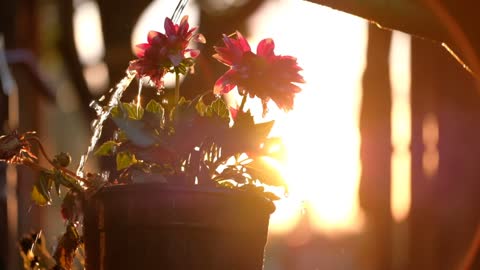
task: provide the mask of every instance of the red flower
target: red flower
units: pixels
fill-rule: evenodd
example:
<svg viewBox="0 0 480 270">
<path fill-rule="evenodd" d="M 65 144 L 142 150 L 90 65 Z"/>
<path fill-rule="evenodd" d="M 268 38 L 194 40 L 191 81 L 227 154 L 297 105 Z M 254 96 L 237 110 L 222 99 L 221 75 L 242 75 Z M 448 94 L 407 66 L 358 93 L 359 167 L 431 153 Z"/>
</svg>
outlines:
<svg viewBox="0 0 480 270">
<path fill-rule="evenodd" d="M 303 83 L 305 79 L 298 73 L 301 69 L 297 64 L 296 58 L 289 56 L 285 56 L 275 55 L 274 50 L 275 45 L 273 39 L 264 39 L 258 44 L 256 55 L 252 52 L 246 39 L 238 31 L 235 38 L 224 36 L 225 47 L 214 47 L 217 53 L 213 57 L 224 64 L 230 66 L 230 70 L 220 77 L 215 84 L 214 91 L 215 94 L 222 94 L 227 93 L 237 85 L 240 94 L 243 95 L 247 94 L 251 97 L 258 96 L 261 100 L 266 113 L 266 104 L 271 99 L 276 103 L 278 107 L 286 111 L 293 109 L 293 102 L 295 94 L 301 91 L 299 87 L 292 83 Z"/>
<path fill-rule="evenodd" d="M 195 49 L 191 49 L 187 48 L 189 43 L 192 39 L 197 42 L 205 43 L 205 38 L 200 34 L 194 35 L 194 31 L 198 28 L 189 28 L 188 16 L 184 16 L 179 24 L 174 24 L 171 19 L 167 17 L 164 22 L 165 34 L 154 31 L 149 31 L 147 39 L 148 43 L 144 43 L 136 45 L 135 50 L 135 54 L 139 59 L 131 61 L 128 69 L 137 71 L 138 77 L 148 76 L 155 84 L 159 88 L 163 88 L 163 77 L 168 72 L 186 72 L 187 68 L 193 65 L 192 59 L 198 56 L 199 51 Z"/>
</svg>

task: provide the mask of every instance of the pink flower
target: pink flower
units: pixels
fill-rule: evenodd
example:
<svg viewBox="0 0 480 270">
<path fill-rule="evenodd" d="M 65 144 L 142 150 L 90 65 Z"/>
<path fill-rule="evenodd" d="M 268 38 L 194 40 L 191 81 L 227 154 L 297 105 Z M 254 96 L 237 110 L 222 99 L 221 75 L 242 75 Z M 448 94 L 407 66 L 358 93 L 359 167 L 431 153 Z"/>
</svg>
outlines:
<svg viewBox="0 0 480 270">
<path fill-rule="evenodd" d="M 188 16 L 184 16 L 179 24 L 174 24 L 171 19 L 167 17 L 164 22 L 165 34 L 155 31 L 149 31 L 147 39 L 148 43 L 144 43 L 136 45 L 135 50 L 135 54 L 139 59 L 131 61 L 128 69 L 137 71 L 138 77 L 148 76 L 155 84 L 159 88 L 163 88 L 163 77 L 168 72 L 176 72 L 185 73 L 187 69 L 193 65 L 193 58 L 198 57 L 199 50 L 187 48 L 192 39 L 197 42 L 205 43 L 205 38 L 200 34 L 193 34 L 197 28 L 190 28 L 188 21 Z"/>
<path fill-rule="evenodd" d="M 247 94 L 251 97 L 257 96 L 261 99 L 265 113 L 267 103 L 270 99 L 274 101 L 278 107 L 286 111 L 293 109 L 293 102 L 295 94 L 302 90 L 295 83 L 303 83 L 304 79 L 298 72 L 302 70 L 297 64 L 296 58 L 289 56 L 285 56 L 275 55 L 274 50 L 275 45 L 273 39 L 264 39 L 258 44 L 256 55 L 252 52 L 250 46 L 245 38 L 238 31 L 235 39 L 224 35 L 223 41 L 226 47 L 214 47 L 217 53 L 213 57 L 222 63 L 230 67 L 230 69 L 216 81 L 214 88 L 214 94 L 223 94 L 227 93 L 237 85 L 240 94 L 243 95 Z"/>
</svg>

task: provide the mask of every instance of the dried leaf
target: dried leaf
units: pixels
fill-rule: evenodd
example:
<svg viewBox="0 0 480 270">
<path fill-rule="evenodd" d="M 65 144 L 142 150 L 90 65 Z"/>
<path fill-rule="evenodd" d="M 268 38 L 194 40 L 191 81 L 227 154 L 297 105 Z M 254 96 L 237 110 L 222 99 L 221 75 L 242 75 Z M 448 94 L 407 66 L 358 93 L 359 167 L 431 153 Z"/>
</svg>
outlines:
<svg viewBox="0 0 480 270">
<path fill-rule="evenodd" d="M 73 261 L 75 257 L 75 253 L 81 242 L 80 237 L 74 225 L 70 223 L 67 226 L 66 231 L 60 239 L 55 251 L 54 256 L 58 266 L 64 269 L 72 269 Z"/>
</svg>

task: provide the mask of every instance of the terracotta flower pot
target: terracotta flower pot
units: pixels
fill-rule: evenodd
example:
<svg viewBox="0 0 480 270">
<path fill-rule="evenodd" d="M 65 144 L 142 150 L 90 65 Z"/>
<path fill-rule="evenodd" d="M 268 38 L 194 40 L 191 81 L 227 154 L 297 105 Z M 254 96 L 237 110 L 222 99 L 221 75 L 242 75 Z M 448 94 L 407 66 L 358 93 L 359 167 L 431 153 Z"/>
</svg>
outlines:
<svg viewBox="0 0 480 270">
<path fill-rule="evenodd" d="M 211 188 L 176 186 L 161 184 L 136 184 L 134 185 L 114 186 L 105 188 L 89 201 L 85 214 L 84 229 L 87 270 L 157 269 L 186 270 L 196 269 L 221 270 L 259 270 L 263 268 L 263 259 L 268 230 L 269 216 L 275 210 L 272 202 L 250 193 L 223 189 Z"/>
</svg>

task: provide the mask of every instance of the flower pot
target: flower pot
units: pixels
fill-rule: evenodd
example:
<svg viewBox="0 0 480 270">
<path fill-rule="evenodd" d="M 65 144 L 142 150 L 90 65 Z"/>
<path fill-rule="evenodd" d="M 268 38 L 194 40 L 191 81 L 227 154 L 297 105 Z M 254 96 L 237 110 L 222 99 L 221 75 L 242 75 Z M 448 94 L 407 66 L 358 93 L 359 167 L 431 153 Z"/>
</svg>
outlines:
<svg viewBox="0 0 480 270">
<path fill-rule="evenodd" d="M 208 188 L 197 186 L 178 186 L 162 184 L 136 184 L 113 186 L 104 188 L 88 201 L 85 214 L 84 229 L 87 270 L 157 269 L 186 270 L 196 269 L 221 270 L 255 270 L 263 268 L 263 259 L 268 230 L 269 216 L 274 210 L 273 203 L 260 196 L 247 192 L 216 188 Z"/>
</svg>

